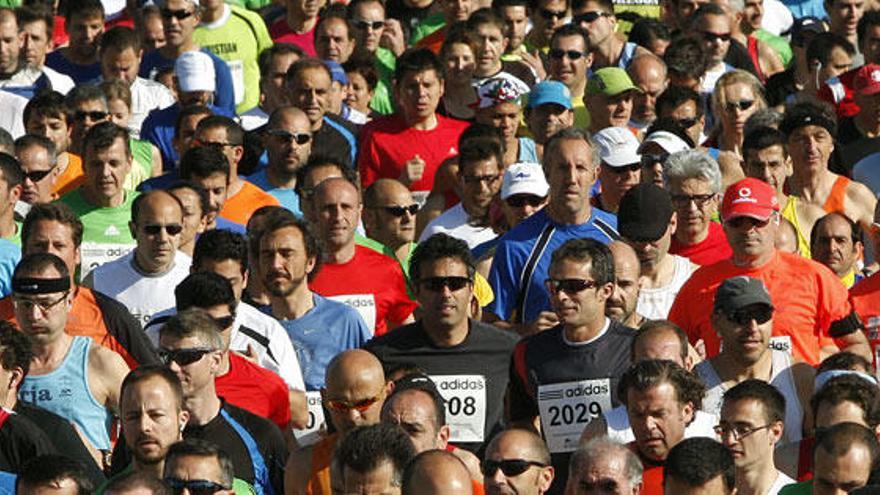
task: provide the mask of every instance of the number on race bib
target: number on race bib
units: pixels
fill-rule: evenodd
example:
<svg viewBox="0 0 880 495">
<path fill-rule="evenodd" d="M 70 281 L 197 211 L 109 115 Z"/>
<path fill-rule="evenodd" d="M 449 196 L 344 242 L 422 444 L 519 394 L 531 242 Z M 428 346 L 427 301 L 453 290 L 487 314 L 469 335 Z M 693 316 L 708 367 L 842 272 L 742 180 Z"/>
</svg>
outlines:
<svg viewBox="0 0 880 495">
<path fill-rule="evenodd" d="M 542 426 L 548 446 L 553 453 L 571 452 L 577 448 L 582 431 L 591 421 L 611 409 L 611 391 L 610 378 L 543 385 L 539 386 L 537 397 Z"/>
<path fill-rule="evenodd" d="M 486 379 L 481 375 L 432 375 L 431 378 L 435 383 L 440 394 L 444 399 L 447 415 L 447 422 L 450 426 L 451 431 L 450 442 L 482 442 L 484 438 L 486 415 Z"/>
</svg>

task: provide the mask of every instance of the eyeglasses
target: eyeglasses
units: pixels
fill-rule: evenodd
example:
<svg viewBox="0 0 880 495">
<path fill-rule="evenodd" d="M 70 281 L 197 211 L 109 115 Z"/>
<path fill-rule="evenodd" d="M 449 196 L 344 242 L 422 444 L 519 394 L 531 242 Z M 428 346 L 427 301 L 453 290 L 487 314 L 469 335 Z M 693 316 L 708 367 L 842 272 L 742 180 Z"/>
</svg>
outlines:
<svg viewBox="0 0 880 495">
<path fill-rule="evenodd" d="M 772 426 L 772 424 L 768 424 L 756 427 L 741 424 L 735 425 L 730 425 L 720 424 L 713 427 L 714 432 L 720 437 L 723 438 L 732 433 L 734 440 L 738 441 L 758 431 Z"/>
<path fill-rule="evenodd" d="M 353 20 L 353 23 L 356 28 L 364 30 L 370 28 L 373 30 L 378 30 L 384 26 L 385 21 L 377 21 L 357 20 Z"/>
<path fill-rule="evenodd" d="M 162 480 L 168 488 L 176 495 L 183 493 L 184 488 L 192 495 L 210 495 L 221 490 L 228 490 L 231 488 L 212 481 L 199 479 L 195 480 L 185 480 L 177 478 L 167 477 Z"/>
<path fill-rule="evenodd" d="M 205 355 L 215 351 L 213 349 L 205 348 L 184 348 L 175 350 L 165 349 L 159 349 L 158 353 L 159 358 L 166 366 L 173 362 L 177 363 L 180 366 L 187 366 L 200 360 Z"/>
<path fill-rule="evenodd" d="M 539 12 L 542 17 L 547 20 L 552 20 L 564 18 L 566 15 L 567 11 L 564 10 L 560 11 L 555 11 L 547 9 L 541 9 Z"/>
<path fill-rule="evenodd" d="M 573 16 L 571 23 L 577 25 L 583 23 L 591 23 L 602 17 L 608 17 L 611 15 L 605 12 L 599 11 L 591 11 L 587 12 Z"/>
<path fill-rule="evenodd" d="M 735 311 L 730 314 L 726 315 L 729 320 L 734 323 L 741 326 L 749 326 L 753 320 L 760 325 L 769 321 L 773 315 L 773 309 L 770 307 L 761 305 L 759 306 L 746 307 Z"/>
<path fill-rule="evenodd" d="M 548 291 L 553 294 L 561 292 L 565 292 L 567 294 L 575 294 L 590 289 L 598 287 L 600 285 L 595 280 L 577 279 L 548 279 L 545 280 L 545 285 Z"/>
<path fill-rule="evenodd" d="M 443 288 L 449 288 L 450 291 L 458 291 L 472 283 L 471 279 L 467 277 L 456 277 L 432 277 L 420 279 L 418 282 L 421 287 L 433 292 L 439 292 L 443 290 Z"/>
<path fill-rule="evenodd" d="M 292 133 L 282 129 L 273 129 L 266 132 L 271 136 L 276 137 L 288 142 L 293 141 L 298 145 L 302 145 L 306 144 L 311 141 L 312 135 L 308 133 Z"/>
<path fill-rule="evenodd" d="M 735 102 L 732 101 L 725 103 L 724 108 L 728 113 L 733 113 L 737 108 L 741 111 L 745 111 L 752 107 L 755 102 L 754 100 L 742 100 Z"/>
<path fill-rule="evenodd" d="M 235 313 L 230 315 L 219 317 L 213 317 L 212 319 L 219 329 L 224 330 L 230 327 L 234 324 L 236 317 Z"/>
<path fill-rule="evenodd" d="M 706 31 L 703 31 L 701 34 L 704 40 L 708 42 L 714 42 L 717 40 L 722 42 L 726 42 L 730 41 L 731 37 L 730 33 L 723 34 L 719 34 Z"/>
<path fill-rule="evenodd" d="M 669 153 L 663 153 L 659 154 L 641 154 L 641 166 L 645 167 L 650 166 L 656 163 L 664 164 L 669 157 Z"/>
<path fill-rule="evenodd" d="M 325 406 L 332 411 L 344 413 L 354 410 L 363 413 L 382 398 L 381 395 L 352 402 L 334 399 L 329 399 L 323 402 Z"/>
<path fill-rule="evenodd" d="M 51 173 L 54 171 L 54 167 L 48 170 L 42 170 L 27 172 L 24 174 L 27 179 L 35 183 L 41 181 Z"/>
<path fill-rule="evenodd" d="M 492 184 L 496 182 L 501 178 L 501 174 L 488 174 L 486 175 L 463 175 L 462 178 L 465 183 L 471 185 L 475 185 L 480 184 L 484 182 L 488 184 Z"/>
<path fill-rule="evenodd" d="M 535 461 L 520 459 L 507 459 L 498 461 L 487 459 L 481 463 L 483 474 L 487 477 L 493 477 L 499 468 L 505 476 L 510 477 L 518 476 L 526 471 L 532 466 L 547 467 L 547 464 Z"/>
<path fill-rule="evenodd" d="M 165 225 L 151 224 L 143 227 L 144 232 L 149 235 L 159 235 L 163 230 L 168 233 L 168 235 L 174 236 L 179 234 L 183 231 L 183 226 L 179 224 L 171 224 Z"/>
<path fill-rule="evenodd" d="M 636 172 L 640 170 L 642 166 L 641 162 L 637 163 L 629 164 L 621 166 L 615 166 L 605 165 L 606 168 L 613 173 L 619 175 L 627 172 L 632 173 Z"/>
<path fill-rule="evenodd" d="M 194 15 L 195 11 L 189 11 L 185 9 L 173 10 L 165 8 L 160 11 L 162 17 L 166 19 L 176 18 L 179 22 Z"/>
<path fill-rule="evenodd" d="M 560 60 L 567 56 L 571 60 L 578 60 L 586 55 L 582 52 L 573 50 L 551 49 L 549 52 L 549 56 L 554 59 Z"/>
<path fill-rule="evenodd" d="M 397 205 L 377 207 L 382 209 L 386 212 L 393 216 L 398 217 L 403 217 L 407 212 L 411 215 L 416 215 L 420 208 L 418 204 L 413 204 L 406 206 L 401 206 Z"/>
<path fill-rule="evenodd" d="M 699 122 L 699 119 L 695 117 L 692 118 L 682 119 L 675 121 L 685 129 L 689 129 L 695 125 Z"/>
<path fill-rule="evenodd" d="M 78 121 L 84 121 L 87 117 L 92 121 L 102 121 L 108 118 L 108 112 L 98 111 L 76 111 L 74 114 L 74 119 Z"/>
<path fill-rule="evenodd" d="M 693 202 L 698 207 L 703 207 L 711 200 L 716 197 L 716 194 L 685 195 L 672 195 L 671 198 L 673 205 L 678 208 L 684 208 L 689 206 Z"/>
<path fill-rule="evenodd" d="M 507 198 L 505 201 L 510 207 L 517 208 L 521 208 L 527 205 L 533 207 L 537 207 L 541 205 L 545 202 L 546 198 L 529 194 L 519 194 Z"/>
<path fill-rule="evenodd" d="M 42 315 L 46 315 L 55 307 L 65 300 L 69 294 L 69 291 L 53 301 L 39 300 L 24 298 L 14 295 L 13 296 L 13 305 L 20 310 L 27 311 L 31 311 L 34 307 L 38 308 Z"/>
</svg>

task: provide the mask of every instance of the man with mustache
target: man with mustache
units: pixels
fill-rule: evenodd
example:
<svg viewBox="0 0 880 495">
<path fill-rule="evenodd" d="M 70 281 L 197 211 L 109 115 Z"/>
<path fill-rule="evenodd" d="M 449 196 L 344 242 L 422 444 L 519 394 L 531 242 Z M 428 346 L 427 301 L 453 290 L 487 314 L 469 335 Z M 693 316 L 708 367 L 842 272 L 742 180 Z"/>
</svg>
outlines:
<svg viewBox="0 0 880 495">
<path fill-rule="evenodd" d="M 812 229 L 810 237 L 812 259 L 830 268 L 842 281 L 849 289 L 865 277 L 858 268 L 857 263 L 865 249 L 862 240 L 862 232 L 855 223 L 841 213 L 829 213 L 816 221 Z"/>
</svg>

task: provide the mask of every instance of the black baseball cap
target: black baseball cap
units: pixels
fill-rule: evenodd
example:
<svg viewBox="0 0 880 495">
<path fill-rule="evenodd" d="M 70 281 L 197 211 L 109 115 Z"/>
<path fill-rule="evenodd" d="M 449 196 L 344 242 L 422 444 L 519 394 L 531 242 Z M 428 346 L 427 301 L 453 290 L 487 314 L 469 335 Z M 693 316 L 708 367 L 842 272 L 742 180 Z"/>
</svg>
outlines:
<svg viewBox="0 0 880 495">
<path fill-rule="evenodd" d="M 652 183 L 641 183 L 626 192 L 620 203 L 618 211 L 618 232 L 628 240 L 637 241 L 654 241 L 660 238 L 666 233 L 674 210 L 672 204 L 670 194 L 664 189 Z"/>
<path fill-rule="evenodd" d="M 723 313 L 727 315 L 731 314 L 745 307 L 755 304 L 763 304 L 773 308 L 771 298 L 767 289 L 763 282 L 758 279 L 745 276 L 737 276 L 725 280 L 716 290 L 714 305 L 714 311 Z"/>
</svg>

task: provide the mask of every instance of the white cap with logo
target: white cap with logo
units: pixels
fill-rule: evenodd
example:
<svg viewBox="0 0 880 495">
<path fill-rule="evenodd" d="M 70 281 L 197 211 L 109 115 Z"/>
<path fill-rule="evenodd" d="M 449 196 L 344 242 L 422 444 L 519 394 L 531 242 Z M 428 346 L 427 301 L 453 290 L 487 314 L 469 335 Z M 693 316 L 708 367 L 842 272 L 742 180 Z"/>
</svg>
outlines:
<svg viewBox="0 0 880 495">
<path fill-rule="evenodd" d="M 549 191 L 549 187 L 542 168 L 540 164 L 529 162 L 517 162 L 509 166 L 504 173 L 500 195 L 502 200 L 518 194 L 528 194 L 540 197 L 545 197 Z"/>
</svg>

